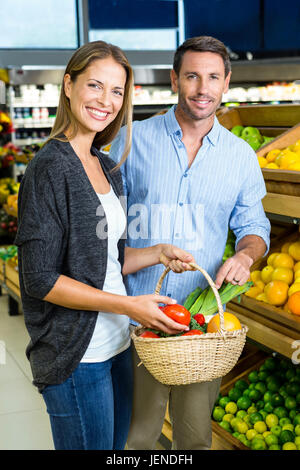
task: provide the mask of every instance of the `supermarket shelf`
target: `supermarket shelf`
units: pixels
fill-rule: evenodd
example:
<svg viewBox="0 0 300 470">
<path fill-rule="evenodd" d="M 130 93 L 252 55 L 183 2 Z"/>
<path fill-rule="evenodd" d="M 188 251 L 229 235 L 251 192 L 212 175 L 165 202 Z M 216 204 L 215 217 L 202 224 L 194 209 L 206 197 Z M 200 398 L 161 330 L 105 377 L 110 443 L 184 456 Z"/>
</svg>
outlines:
<svg viewBox="0 0 300 470">
<path fill-rule="evenodd" d="M 299 197 L 283 194 L 269 193 L 269 191 L 262 201 L 265 212 L 270 213 L 291 217 L 295 220 L 300 218 L 300 203 Z"/>
</svg>

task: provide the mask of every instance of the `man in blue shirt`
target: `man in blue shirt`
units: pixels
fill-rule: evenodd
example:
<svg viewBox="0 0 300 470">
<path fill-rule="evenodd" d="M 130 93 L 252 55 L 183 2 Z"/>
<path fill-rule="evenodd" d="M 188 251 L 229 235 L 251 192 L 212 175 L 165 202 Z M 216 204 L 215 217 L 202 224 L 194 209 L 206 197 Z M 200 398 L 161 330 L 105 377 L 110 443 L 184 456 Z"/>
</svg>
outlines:
<svg viewBox="0 0 300 470">
<path fill-rule="evenodd" d="M 163 242 L 172 243 L 190 252 L 198 264 L 210 274 L 219 289 L 223 281 L 241 285 L 247 281 L 251 265 L 269 249 L 270 223 L 266 217 L 261 202 L 266 193 L 264 181 L 255 153 L 248 144 L 221 126 L 215 115 L 224 94 L 228 89 L 231 74 L 229 57 L 224 44 L 214 38 L 203 36 L 186 40 L 176 51 L 171 76 L 172 90 L 178 93 L 178 104 L 163 115 L 159 115 L 143 121 L 134 122 L 132 148 L 127 160 L 121 168 L 123 174 L 128 206 L 128 226 L 127 245 L 134 247 L 143 247 Z M 160 435 L 168 400 L 173 429 L 173 449 L 209 449 L 211 445 L 211 412 L 219 391 L 221 379 L 197 384 L 169 387 L 156 381 L 144 367 L 135 367 L 135 389 L 132 421 L 128 442 L 129 449 L 153 449 Z M 168 274 L 162 286 L 161 294 L 170 296 L 182 304 L 189 293 L 197 286 L 206 287 L 206 281 L 199 272 L 188 271 L 180 275 Z M 153 292 L 162 270 L 155 266 L 126 277 L 128 295 L 138 295 Z M 236 254 L 222 265 L 222 259 L 229 226 L 236 235 Z M 120 160 L 125 140 L 125 131 L 123 128 L 112 145 L 110 155 L 116 162 Z"/>
</svg>

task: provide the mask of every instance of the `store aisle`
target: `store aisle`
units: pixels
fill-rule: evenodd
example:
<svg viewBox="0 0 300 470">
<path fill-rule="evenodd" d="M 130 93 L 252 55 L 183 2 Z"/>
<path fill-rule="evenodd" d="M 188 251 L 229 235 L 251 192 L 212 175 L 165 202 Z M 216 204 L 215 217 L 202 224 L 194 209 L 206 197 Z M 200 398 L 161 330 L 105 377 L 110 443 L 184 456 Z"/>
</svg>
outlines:
<svg viewBox="0 0 300 470">
<path fill-rule="evenodd" d="M 43 399 L 31 382 L 32 377 L 29 363 L 25 355 L 25 349 L 28 343 L 28 335 L 24 323 L 24 315 L 8 316 L 7 296 L 3 294 L 0 298 L 0 339 L 1 343 L 0 370 L 0 450 L 52 450 L 53 446 L 49 421 Z"/>
</svg>

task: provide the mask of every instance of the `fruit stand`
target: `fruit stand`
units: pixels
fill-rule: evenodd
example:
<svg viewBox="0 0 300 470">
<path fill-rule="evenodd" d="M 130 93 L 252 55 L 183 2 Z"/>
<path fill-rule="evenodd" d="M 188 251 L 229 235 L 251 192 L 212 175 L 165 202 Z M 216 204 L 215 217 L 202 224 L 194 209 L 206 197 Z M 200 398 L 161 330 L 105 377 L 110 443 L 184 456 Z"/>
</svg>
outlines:
<svg viewBox="0 0 300 470">
<path fill-rule="evenodd" d="M 250 378 L 260 374 L 262 378 L 269 360 L 274 362 L 274 373 L 282 376 L 276 391 L 271 392 L 266 377 L 257 381 L 266 392 L 259 395 L 260 400 L 251 403 L 260 414 L 259 423 L 255 426 L 250 422 L 246 422 L 233 427 L 223 421 L 223 416 L 229 421 L 230 412 L 220 411 L 222 418 L 212 418 L 212 450 L 221 450 L 278 449 L 293 450 L 300 449 L 299 423 L 293 422 L 295 414 L 299 415 L 300 383 L 299 364 L 300 334 L 300 316 L 291 313 L 286 305 L 274 305 L 253 298 L 249 292 L 228 303 L 226 311 L 234 313 L 248 329 L 246 346 L 238 362 L 231 372 L 222 378 L 220 396 L 227 397 L 230 390 L 235 390 L 239 380 L 246 382 L 249 389 L 255 388 L 257 382 L 251 382 Z M 270 253 L 252 266 L 251 273 L 261 272 L 267 264 L 267 258 L 274 253 L 288 252 L 288 245 L 300 239 L 299 223 L 300 217 L 300 172 L 282 168 L 265 167 L 263 162 L 261 166 L 266 185 L 267 194 L 263 200 L 263 206 L 272 223 Z M 257 156 L 265 159 L 271 150 L 284 149 L 295 144 L 300 138 L 300 105 L 258 105 L 256 106 L 242 106 L 235 108 L 221 108 L 217 113 L 220 123 L 230 130 L 235 126 L 256 126 L 262 135 L 274 138 L 256 150 Z M 168 441 L 172 441 L 172 429 L 168 411 L 167 411 L 162 433 Z M 281 430 L 274 438 L 272 426 L 265 423 L 266 416 L 276 414 L 267 420 L 273 420 Z M 267 404 L 267 392 L 276 396 L 273 400 L 277 400 L 282 406 Z M 290 390 L 294 379 L 297 384 L 297 394 L 287 394 L 286 389 Z M 237 407 L 232 417 L 236 417 L 236 413 L 251 415 L 241 408 Z M 264 443 L 256 441 L 255 436 L 262 437 L 265 432 Z M 289 370 L 287 379 L 283 372 L 284 366 Z M 286 397 L 290 408 L 285 408 Z M 255 288 L 259 285 L 259 281 L 253 284 Z M 247 439 L 246 428 L 251 439 Z M 267 370 L 270 376 L 273 372 Z M 282 394 L 278 393 L 280 387 Z M 219 406 L 218 401 L 214 407 Z M 273 436 L 266 438 L 268 434 Z M 293 379 L 294 373 L 297 378 Z M 281 421 L 284 417 L 286 422 Z"/>
</svg>

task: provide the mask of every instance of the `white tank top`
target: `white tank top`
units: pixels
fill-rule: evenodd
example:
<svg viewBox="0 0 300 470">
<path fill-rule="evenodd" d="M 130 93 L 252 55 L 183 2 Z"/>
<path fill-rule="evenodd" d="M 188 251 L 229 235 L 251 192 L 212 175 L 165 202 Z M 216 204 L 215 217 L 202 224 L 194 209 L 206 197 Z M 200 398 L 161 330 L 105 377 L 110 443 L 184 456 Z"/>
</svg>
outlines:
<svg viewBox="0 0 300 470">
<path fill-rule="evenodd" d="M 89 345 L 81 361 L 82 362 L 102 362 L 118 354 L 128 348 L 130 344 L 129 321 L 129 317 L 122 315 L 111 313 L 99 312 L 94 332 Z M 103 287 L 103 291 L 121 295 L 126 295 L 126 291 L 121 272 L 121 267 L 118 260 L 119 254 L 117 245 L 126 227 L 126 217 L 119 200 L 111 187 L 109 193 L 105 194 L 98 194 L 99 199 L 106 215 L 107 225 L 108 253 L 106 276 Z"/>
</svg>

